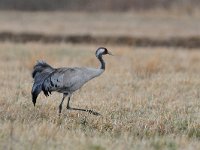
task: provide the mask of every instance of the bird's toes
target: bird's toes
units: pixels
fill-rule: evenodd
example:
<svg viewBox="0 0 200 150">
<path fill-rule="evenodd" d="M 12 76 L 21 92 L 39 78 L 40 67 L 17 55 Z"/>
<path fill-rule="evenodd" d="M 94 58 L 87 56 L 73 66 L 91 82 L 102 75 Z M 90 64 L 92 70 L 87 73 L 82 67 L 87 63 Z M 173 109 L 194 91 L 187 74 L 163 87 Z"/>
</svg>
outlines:
<svg viewBox="0 0 200 150">
<path fill-rule="evenodd" d="M 92 110 L 88 110 L 89 113 L 97 116 L 102 115 L 100 114 L 99 113 Z"/>
<path fill-rule="evenodd" d="M 100 116 L 101 114 L 97 112 L 93 112 L 93 115 Z"/>
<path fill-rule="evenodd" d="M 92 110 L 86 110 L 87 112 L 91 114 L 92 112 Z"/>
</svg>

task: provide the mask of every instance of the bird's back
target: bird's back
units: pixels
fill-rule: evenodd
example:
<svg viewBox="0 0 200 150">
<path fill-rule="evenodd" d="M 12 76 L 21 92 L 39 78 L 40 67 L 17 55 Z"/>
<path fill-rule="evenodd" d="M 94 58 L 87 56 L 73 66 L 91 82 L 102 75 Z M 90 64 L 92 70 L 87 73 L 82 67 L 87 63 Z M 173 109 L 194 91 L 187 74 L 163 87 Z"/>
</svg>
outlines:
<svg viewBox="0 0 200 150">
<path fill-rule="evenodd" d="M 80 68 L 77 67 L 73 68 L 58 68 L 47 78 L 46 79 L 43 84 L 43 90 L 48 96 L 48 92 L 50 93 L 53 91 L 55 91 L 63 93 L 72 93 L 81 87 L 88 81 L 95 77 L 100 75 L 100 74 L 104 71 L 100 69 L 88 68 Z"/>
</svg>

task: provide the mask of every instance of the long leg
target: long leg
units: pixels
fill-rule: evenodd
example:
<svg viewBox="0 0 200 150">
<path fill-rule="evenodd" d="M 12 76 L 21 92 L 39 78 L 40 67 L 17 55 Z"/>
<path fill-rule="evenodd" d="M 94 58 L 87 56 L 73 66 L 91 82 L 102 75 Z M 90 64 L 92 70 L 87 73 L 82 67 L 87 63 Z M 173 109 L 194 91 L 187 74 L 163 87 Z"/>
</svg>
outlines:
<svg viewBox="0 0 200 150">
<path fill-rule="evenodd" d="M 67 105 L 67 109 L 70 109 L 69 103 L 70 101 L 70 96 L 69 94 Z"/>
<path fill-rule="evenodd" d="M 71 110 L 75 110 L 88 112 L 91 114 L 96 115 L 98 115 L 96 116 L 101 115 L 99 113 L 89 109 L 83 109 L 77 108 L 73 108 L 69 106 L 70 99 L 70 95 L 68 98 L 67 107 L 67 109 Z"/>
<path fill-rule="evenodd" d="M 67 95 L 63 94 L 63 97 L 59 106 L 59 116 L 61 113 L 62 109 L 62 105 L 64 101 L 64 100 Z"/>
</svg>

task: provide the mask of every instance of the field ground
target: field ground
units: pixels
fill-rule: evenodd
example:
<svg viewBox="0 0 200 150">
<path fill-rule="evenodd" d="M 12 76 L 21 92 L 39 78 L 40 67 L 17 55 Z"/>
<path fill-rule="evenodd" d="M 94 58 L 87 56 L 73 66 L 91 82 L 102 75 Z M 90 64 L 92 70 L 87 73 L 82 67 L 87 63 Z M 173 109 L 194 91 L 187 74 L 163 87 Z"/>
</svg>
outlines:
<svg viewBox="0 0 200 150">
<path fill-rule="evenodd" d="M 63 35 L 84 35 L 107 36 L 117 36 L 121 35 L 139 37 L 156 38 L 160 39 L 165 38 L 177 37 L 181 37 L 200 36 L 200 17 L 199 13 L 192 15 L 187 15 L 180 13 L 176 13 L 168 14 L 158 11 L 159 12 L 141 13 L 130 12 L 126 13 L 85 13 L 53 12 L 16 12 L 0 11 L 0 32 L 8 31 L 18 33 L 24 32 Z"/>
<path fill-rule="evenodd" d="M 95 79 L 87 84 L 73 95 L 71 105 L 75 107 L 86 108 L 90 108 L 100 112 L 103 116 L 97 117 L 83 112 L 69 111 L 64 109 L 60 118 L 58 116 L 58 106 L 62 97 L 61 94 L 53 93 L 48 99 L 41 94 L 35 108 L 33 106 L 30 93 L 32 85 L 31 71 L 36 59 L 44 59 L 55 67 L 66 66 L 87 66 L 96 67 L 99 65 L 94 55 L 97 45 L 50 44 L 33 43 L 21 44 L 5 43 L 0 43 L 0 94 L 0 149 L 69 149 L 89 149 L 93 150 L 116 149 L 156 149 L 154 150 L 167 149 L 195 150 L 200 149 L 200 72 L 199 68 L 200 64 L 200 53 L 199 49 L 189 49 L 168 48 L 162 47 L 154 48 L 120 47 L 108 45 L 106 47 L 116 55 L 114 57 L 106 56 L 106 70 L 100 77 Z"/>
</svg>

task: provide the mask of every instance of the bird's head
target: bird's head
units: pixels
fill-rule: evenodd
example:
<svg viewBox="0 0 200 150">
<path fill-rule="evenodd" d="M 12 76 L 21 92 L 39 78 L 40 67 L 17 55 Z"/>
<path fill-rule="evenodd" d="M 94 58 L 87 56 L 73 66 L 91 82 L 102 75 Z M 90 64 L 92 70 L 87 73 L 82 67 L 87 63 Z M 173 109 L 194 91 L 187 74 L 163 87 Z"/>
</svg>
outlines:
<svg viewBox="0 0 200 150">
<path fill-rule="evenodd" d="M 108 54 L 110 55 L 114 55 L 113 54 L 109 52 L 106 48 L 102 47 L 99 47 L 96 51 L 96 57 L 97 57 Z"/>
</svg>

